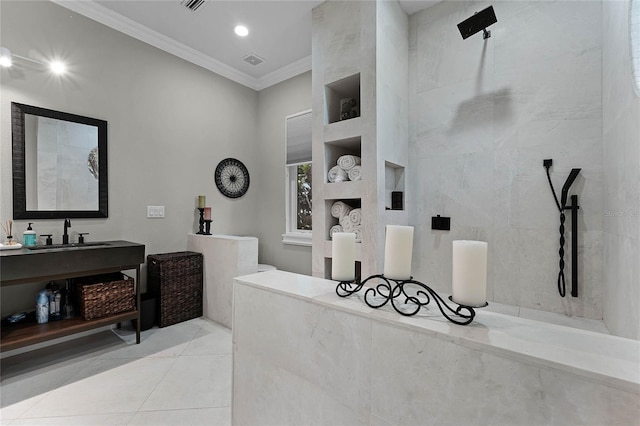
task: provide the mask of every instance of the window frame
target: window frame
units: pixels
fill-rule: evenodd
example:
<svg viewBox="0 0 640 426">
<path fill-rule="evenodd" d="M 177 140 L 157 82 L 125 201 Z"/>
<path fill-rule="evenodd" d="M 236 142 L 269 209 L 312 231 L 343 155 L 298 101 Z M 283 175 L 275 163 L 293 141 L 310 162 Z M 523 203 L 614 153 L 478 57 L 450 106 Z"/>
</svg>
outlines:
<svg viewBox="0 0 640 426">
<path fill-rule="evenodd" d="M 297 173 L 298 166 L 311 163 L 313 171 L 313 160 L 290 164 L 286 164 L 287 134 L 287 120 L 294 117 L 311 113 L 311 109 L 290 115 L 285 118 L 285 232 L 282 236 L 283 243 L 291 245 L 308 246 L 312 246 L 312 230 L 303 230 L 297 229 Z"/>
</svg>

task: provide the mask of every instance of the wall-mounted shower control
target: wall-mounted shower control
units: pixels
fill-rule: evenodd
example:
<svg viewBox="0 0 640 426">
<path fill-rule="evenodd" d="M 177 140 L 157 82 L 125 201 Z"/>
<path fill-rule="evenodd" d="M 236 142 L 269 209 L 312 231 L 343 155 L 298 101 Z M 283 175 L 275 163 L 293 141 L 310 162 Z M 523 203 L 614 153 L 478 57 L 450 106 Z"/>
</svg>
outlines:
<svg viewBox="0 0 640 426">
<path fill-rule="evenodd" d="M 432 217 L 432 224 L 431 229 L 434 230 L 450 230 L 450 217 L 442 217 L 438 214 L 437 217 Z"/>
</svg>

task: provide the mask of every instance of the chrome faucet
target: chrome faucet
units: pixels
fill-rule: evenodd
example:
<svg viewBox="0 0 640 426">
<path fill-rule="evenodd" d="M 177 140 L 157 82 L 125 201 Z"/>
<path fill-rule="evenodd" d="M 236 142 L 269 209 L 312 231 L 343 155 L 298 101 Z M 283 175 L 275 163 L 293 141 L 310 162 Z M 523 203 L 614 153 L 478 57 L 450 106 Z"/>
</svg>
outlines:
<svg viewBox="0 0 640 426">
<path fill-rule="evenodd" d="M 64 224 L 63 242 L 61 243 L 65 244 L 69 244 L 69 241 L 68 228 L 71 227 L 71 223 L 69 219 L 65 219 Z"/>
</svg>

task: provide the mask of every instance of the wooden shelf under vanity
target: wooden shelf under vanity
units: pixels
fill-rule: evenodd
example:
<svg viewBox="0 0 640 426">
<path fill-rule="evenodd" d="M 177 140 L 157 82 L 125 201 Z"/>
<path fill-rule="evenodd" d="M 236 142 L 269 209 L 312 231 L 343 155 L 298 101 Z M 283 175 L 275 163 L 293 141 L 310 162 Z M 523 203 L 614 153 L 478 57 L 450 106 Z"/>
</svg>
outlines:
<svg viewBox="0 0 640 426">
<path fill-rule="evenodd" d="M 101 318 L 93 320 L 84 320 L 80 317 L 48 322 L 44 324 L 38 324 L 34 322 L 29 322 L 9 325 L 3 324 L 2 327 L 0 343 L 0 352 L 7 351 L 62 337 L 97 328 L 138 318 L 138 311 L 130 311 L 111 316 Z"/>
</svg>

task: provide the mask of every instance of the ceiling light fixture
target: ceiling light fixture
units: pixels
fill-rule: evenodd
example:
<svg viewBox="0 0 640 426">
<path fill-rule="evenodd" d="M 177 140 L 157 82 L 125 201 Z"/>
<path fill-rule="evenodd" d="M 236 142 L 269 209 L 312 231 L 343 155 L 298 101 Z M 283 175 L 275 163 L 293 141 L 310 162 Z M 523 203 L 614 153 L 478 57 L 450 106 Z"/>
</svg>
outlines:
<svg viewBox="0 0 640 426">
<path fill-rule="evenodd" d="M 52 61 L 49 65 L 50 70 L 54 73 L 60 75 L 65 73 L 66 71 L 66 67 L 64 63 L 60 61 L 54 60 L 56 61 Z"/>
<path fill-rule="evenodd" d="M 10 50 L 8 48 L 0 47 L 0 66 L 5 67 L 10 67 L 12 64 L 12 58 Z"/>
<path fill-rule="evenodd" d="M 47 68 L 51 71 L 56 74 L 61 75 L 65 73 L 67 69 L 65 63 L 59 60 L 55 60 L 47 63 L 27 57 L 19 55 L 12 53 L 9 49 L 4 47 L 0 47 L 0 66 L 5 67 L 9 67 L 13 65 L 13 60 L 16 59 L 29 62 L 34 63 Z"/>
<path fill-rule="evenodd" d="M 234 29 L 235 34 L 239 36 L 240 37 L 246 37 L 249 33 L 249 31 L 247 27 L 243 25 L 236 25 Z"/>
</svg>

